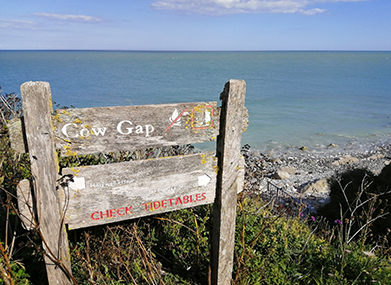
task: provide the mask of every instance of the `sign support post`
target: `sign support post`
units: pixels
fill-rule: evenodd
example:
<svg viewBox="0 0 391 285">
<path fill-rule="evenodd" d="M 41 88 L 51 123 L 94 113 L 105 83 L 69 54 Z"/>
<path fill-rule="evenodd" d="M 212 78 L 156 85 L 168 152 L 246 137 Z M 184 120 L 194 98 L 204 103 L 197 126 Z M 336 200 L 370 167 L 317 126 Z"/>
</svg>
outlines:
<svg viewBox="0 0 391 285">
<path fill-rule="evenodd" d="M 23 102 L 24 118 L 27 144 L 29 153 L 34 190 L 37 203 L 37 212 L 39 224 L 38 231 L 42 239 L 43 245 L 45 252 L 45 260 L 49 284 L 59 284 L 64 285 L 73 284 L 70 279 L 71 273 L 71 265 L 67 235 L 65 226 L 63 222 L 63 214 L 60 208 L 58 192 L 56 186 L 58 167 L 54 142 L 53 127 L 51 119 L 52 114 L 51 95 L 49 83 L 43 82 L 27 82 L 21 85 L 21 93 Z"/>
<path fill-rule="evenodd" d="M 213 215 L 212 254 L 211 255 L 211 285 L 227 285 L 231 283 L 232 275 L 236 217 L 236 210 L 238 187 L 244 187 L 238 183 L 238 175 L 240 168 L 239 163 L 243 122 L 243 115 L 246 86 L 244 80 L 231 80 L 226 83 L 224 90 L 221 94 L 220 98 L 222 102 L 220 124 L 220 130 L 217 142 L 218 172 L 217 179 L 216 196 L 214 204 Z"/>
</svg>

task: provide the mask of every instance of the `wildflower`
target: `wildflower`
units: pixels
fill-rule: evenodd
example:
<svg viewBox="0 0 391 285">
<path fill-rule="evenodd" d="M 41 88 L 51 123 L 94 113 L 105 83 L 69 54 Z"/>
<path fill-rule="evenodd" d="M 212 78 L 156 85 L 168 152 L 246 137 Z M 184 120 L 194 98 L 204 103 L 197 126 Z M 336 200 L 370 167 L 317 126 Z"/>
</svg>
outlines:
<svg viewBox="0 0 391 285">
<path fill-rule="evenodd" d="M 311 216 L 312 221 L 315 222 L 315 220 L 316 220 L 314 216 Z"/>
<path fill-rule="evenodd" d="M 333 222 L 336 224 L 342 225 L 342 224 L 341 220 L 338 219 Z"/>
</svg>

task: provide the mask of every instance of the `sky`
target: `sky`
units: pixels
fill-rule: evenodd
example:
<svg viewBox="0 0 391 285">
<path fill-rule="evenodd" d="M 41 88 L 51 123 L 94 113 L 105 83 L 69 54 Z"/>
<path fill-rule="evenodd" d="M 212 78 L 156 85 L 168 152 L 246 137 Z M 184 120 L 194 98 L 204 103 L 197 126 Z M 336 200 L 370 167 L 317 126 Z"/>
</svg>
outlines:
<svg viewBox="0 0 391 285">
<path fill-rule="evenodd" d="M 391 50 L 391 0 L 65 0 L 0 0 L 0 50 L 57 50 L 202 50 Z"/>
</svg>

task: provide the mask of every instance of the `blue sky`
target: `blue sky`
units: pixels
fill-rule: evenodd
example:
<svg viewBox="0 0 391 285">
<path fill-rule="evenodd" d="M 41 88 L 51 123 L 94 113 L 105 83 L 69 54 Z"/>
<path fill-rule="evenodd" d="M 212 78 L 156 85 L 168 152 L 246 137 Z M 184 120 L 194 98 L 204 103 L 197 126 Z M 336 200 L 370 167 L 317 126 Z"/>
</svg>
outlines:
<svg viewBox="0 0 391 285">
<path fill-rule="evenodd" d="M 110 50 L 391 50 L 391 0 L 69 0 L 65 1 L 53 0 L 0 0 L 0 49 L 87 49 Z"/>
</svg>

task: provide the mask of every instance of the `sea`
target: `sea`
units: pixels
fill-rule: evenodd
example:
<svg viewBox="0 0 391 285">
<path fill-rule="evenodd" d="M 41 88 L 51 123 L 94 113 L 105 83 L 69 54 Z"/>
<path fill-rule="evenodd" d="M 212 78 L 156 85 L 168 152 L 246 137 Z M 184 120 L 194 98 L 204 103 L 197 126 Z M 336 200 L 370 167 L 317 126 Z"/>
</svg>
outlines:
<svg viewBox="0 0 391 285">
<path fill-rule="evenodd" d="M 231 51 L 78 51 L 4 51 L 0 52 L 0 83 L 3 94 L 14 92 L 20 95 L 20 85 L 27 81 L 46 81 L 50 83 L 54 106 L 88 107 L 134 105 L 191 102 L 218 101 L 225 84 L 229 79 L 243 79 L 246 83 L 246 106 L 249 112 L 249 128 L 243 135 L 242 144 L 249 144 L 253 151 L 283 153 L 295 152 L 303 147 L 310 153 L 317 154 L 351 152 L 364 152 L 379 145 L 386 145 L 391 143 L 391 51 Z"/>
</svg>

